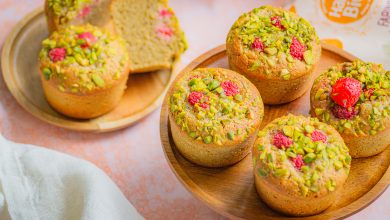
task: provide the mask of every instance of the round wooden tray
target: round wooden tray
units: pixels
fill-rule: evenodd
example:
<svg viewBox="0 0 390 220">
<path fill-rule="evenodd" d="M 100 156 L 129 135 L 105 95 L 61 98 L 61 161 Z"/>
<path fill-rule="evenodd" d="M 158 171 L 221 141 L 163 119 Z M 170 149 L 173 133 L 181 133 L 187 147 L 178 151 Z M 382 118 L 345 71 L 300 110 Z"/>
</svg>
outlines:
<svg viewBox="0 0 390 220">
<path fill-rule="evenodd" d="M 58 113 L 50 107 L 45 98 L 40 81 L 38 70 L 38 55 L 41 47 L 41 43 L 48 35 L 46 20 L 43 12 L 43 8 L 39 8 L 29 14 L 19 22 L 9 35 L 4 45 L 1 59 L 3 78 L 10 91 L 20 105 L 26 110 L 38 118 L 51 124 L 68 129 L 80 131 L 99 132 L 105 132 L 123 128 L 130 125 L 143 118 L 157 108 L 161 104 L 164 95 L 173 77 L 173 70 L 165 70 L 141 74 L 136 74 L 130 75 L 126 91 L 119 105 L 112 111 L 100 117 L 89 120 L 81 120 L 69 118 Z"/>
<path fill-rule="evenodd" d="M 252 170 L 252 161 L 250 155 L 235 165 L 224 168 L 207 168 L 195 165 L 183 158 L 177 150 L 171 136 L 168 117 L 168 97 L 165 97 L 161 112 L 160 125 L 161 140 L 167 161 L 177 177 L 186 188 L 196 197 L 216 211 L 227 217 L 251 219 L 289 218 L 272 210 L 259 198 L 256 192 Z M 382 153 L 372 157 L 352 160 L 351 171 L 343 190 L 338 196 L 334 204 L 322 213 L 315 216 L 306 217 L 309 219 L 336 219 L 349 216 L 364 208 L 380 196 L 387 187 L 390 181 L 390 147 Z M 309 91 L 304 96 L 288 104 L 275 106 L 265 106 L 265 115 L 262 127 L 276 118 L 288 113 L 308 115 L 309 109 Z M 185 68 L 182 73 L 193 70 L 198 67 L 217 67 L 228 68 L 225 45 L 222 45 L 200 56 Z M 356 57 L 330 45 L 322 44 L 323 53 L 315 74 L 317 75 L 332 65 L 341 62 L 357 59 Z"/>
</svg>

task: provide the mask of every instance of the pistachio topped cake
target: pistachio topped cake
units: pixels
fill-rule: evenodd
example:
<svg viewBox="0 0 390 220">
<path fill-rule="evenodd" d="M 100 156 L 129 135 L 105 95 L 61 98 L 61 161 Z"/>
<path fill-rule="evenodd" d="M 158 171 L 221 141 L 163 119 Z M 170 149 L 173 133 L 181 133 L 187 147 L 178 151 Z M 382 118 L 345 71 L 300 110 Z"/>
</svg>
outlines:
<svg viewBox="0 0 390 220">
<path fill-rule="evenodd" d="M 228 60 L 231 68 L 244 75 L 254 83 L 259 90 L 266 104 L 277 104 L 289 102 L 299 97 L 308 89 L 314 68 L 320 58 L 321 48 L 319 41 L 314 28 L 304 19 L 295 14 L 279 8 L 274 8 L 270 6 L 263 6 L 241 15 L 231 28 L 226 40 Z"/>
<path fill-rule="evenodd" d="M 177 18 L 173 10 L 169 8 L 167 0 L 113 0 L 111 8 L 111 14 L 115 29 L 125 40 L 130 57 L 129 67 L 131 72 L 146 72 L 161 69 L 167 69 L 171 68 L 173 64 L 187 48 L 187 46 L 183 31 L 181 29 Z"/>
<path fill-rule="evenodd" d="M 60 28 L 65 27 L 71 25 L 80 25 L 88 23 L 101 27 L 105 26 L 109 26 L 110 20 L 110 16 L 107 12 L 111 3 L 111 0 L 45 0 L 45 11 L 49 29 L 50 32 L 56 31 Z"/>
<path fill-rule="evenodd" d="M 353 157 L 365 157 L 374 155 L 384 150 L 390 143 L 390 71 L 385 71 L 381 64 L 367 63 L 356 60 L 356 61 L 339 64 L 330 68 L 319 76 L 314 83 L 311 92 L 311 113 L 322 121 L 331 125 L 339 131 L 348 146 Z"/>
<path fill-rule="evenodd" d="M 112 109 L 119 101 L 125 89 L 128 76 L 128 55 L 122 39 L 98 28 L 90 25 L 83 26 L 70 26 L 55 32 L 47 39 L 42 42 L 42 49 L 39 54 L 40 60 L 40 65 L 41 79 L 46 97 L 50 104 L 58 111 L 69 116 L 79 118 L 89 118 L 98 116 Z"/>
<path fill-rule="evenodd" d="M 249 151 L 251 147 L 263 117 L 264 107 L 260 96 L 254 85 L 249 82 L 246 78 L 230 70 L 219 68 L 200 68 L 179 76 L 173 85 L 169 93 L 169 114 L 170 124 L 174 141 L 179 151 L 189 160 L 200 165 L 212 167 L 220 167 L 236 163 L 245 157 Z"/>
<path fill-rule="evenodd" d="M 170 69 L 174 63 L 178 60 L 181 54 L 186 50 L 187 46 L 184 34 L 180 27 L 178 20 L 174 12 L 168 5 L 168 0 L 46 0 L 46 4 L 45 9 L 49 30 L 51 32 L 70 25 L 74 25 L 91 24 L 99 27 L 103 27 L 115 32 L 125 40 L 126 46 L 130 57 L 129 62 L 129 66 L 130 72 L 135 73 L 154 71 L 162 69 Z"/>
<path fill-rule="evenodd" d="M 259 134 L 252 151 L 255 180 L 257 190 L 260 196 L 268 205 L 277 210 L 287 214 L 301 216 L 319 213 L 327 208 L 334 202 L 336 193 L 341 189 L 348 176 L 350 168 L 351 160 L 348 150 L 341 137 L 335 129 L 329 125 L 318 121 L 318 119 L 301 116 L 296 116 L 290 115 L 276 119 L 266 126 Z"/>
</svg>

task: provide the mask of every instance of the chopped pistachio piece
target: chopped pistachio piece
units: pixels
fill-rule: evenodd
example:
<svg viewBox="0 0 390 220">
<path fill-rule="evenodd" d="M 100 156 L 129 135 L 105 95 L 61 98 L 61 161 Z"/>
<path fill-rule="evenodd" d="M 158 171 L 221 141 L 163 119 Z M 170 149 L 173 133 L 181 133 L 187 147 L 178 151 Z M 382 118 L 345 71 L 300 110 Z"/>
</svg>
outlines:
<svg viewBox="0 0 390 220">
<path fill-rule="evenodd" d="M 91 76 L 93 81 L 97 86 L 102 87 L 106 84 L 105 83 L 103 79 L 97 74 L 94 74 Z"/>
<path fill-rule="evenodd" d="M 50 79 L 52 73 L 50 69 L 48 68 L 44 68 L 43 70 L 43 74 L 45 79 L 48 80 Z"/>
<path fill-rule="evenodd" d="M 203 142 L 207 144 L 211 143 L 213 138 L 211 137 L 213 136 L 207 136 L 205 137 L 204 137 L 203 141 L 205 141 Z"/>
<path fill-rule="evenodd" d="M 312 51 L 310 50 L 308 50 L 304 52 L 303 55 L 305 62 L 310 65 L 313 64 L 313 60 Z"/>
</svg>

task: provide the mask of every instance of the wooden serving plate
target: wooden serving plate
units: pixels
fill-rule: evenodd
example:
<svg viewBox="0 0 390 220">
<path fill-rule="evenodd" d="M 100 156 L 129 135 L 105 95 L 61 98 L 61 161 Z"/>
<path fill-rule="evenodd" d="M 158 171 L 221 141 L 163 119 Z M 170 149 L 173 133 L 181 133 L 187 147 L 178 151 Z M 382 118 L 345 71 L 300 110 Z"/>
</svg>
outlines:
<svg viewBox="0 0 390 220">
<path fill-rule="evenodd" d="M 18 23 L 8 37 L 4 45 L 1 59 L 3 78 L 10 91 L 20 105 L 26 110 L 38 118 L 44 121 L 57 126 L 78 131 L 101 132 L 105 132 L 123 128 L 132 124 L 144 117 L 160 106 L 167 88 L 173 77 L 173 70 L 167 70 L 141 74 L 130 75 L 125 93 L 119 105 L 112 111 L 100 117 L 90 120 L 82 120 L 74 119 L 61 115 L 51 108 L 45 98 L 40 81 L 38 70 L 38 55 L 41 48 L 41 43 L 48 35 L 47 26 L 43 8 L 39 8 L 29 14 Z"/>
<path fill-rule="evenodd" d="M 250 154 L 240 162 L 232 166 L 224 168 L 206 168 L 193 164 L 182 157 L 175 147 L 170 131 L 168 116 L 168 97 L 165 97 L 161 112 L 160 125 L 161 140 L 167 161 L 177 177 L 181 182 L 193 195 L 213 209 L 223 215 L 232 218 L 256 219 L 289 218 L 272 210 L 259 198 L 256 192 L 252 170 L 252 162 Z M 382 194 L 390 182 L 390 148 L 378 155 L 369 158 L 353 159 L 349 176 L 343 190 L 338 196 L 334 204 L 322 213 L 314 216 L 306 217 L 306 219 L 337 219 L 347 217 L 366 207 Z M 265 106 L 265 115 L 262 127 L 276 118 L 288 114 L 286 113 L 308 115 L 309 109 L 309 90 L 304 96 L 288 104 L 273 106 Z M 187 66 L 181 73 L 190 71 L 198 67 L 217 67 L 228 68 L 225 45 L 222 45 L 200 56 Z M 340 49 L 322 43 L 323 50 L 321 59 L 315 73 L 317 75 L 329 67 L 337 63 L 353 60 L 357 58 Z"/>
</svg>

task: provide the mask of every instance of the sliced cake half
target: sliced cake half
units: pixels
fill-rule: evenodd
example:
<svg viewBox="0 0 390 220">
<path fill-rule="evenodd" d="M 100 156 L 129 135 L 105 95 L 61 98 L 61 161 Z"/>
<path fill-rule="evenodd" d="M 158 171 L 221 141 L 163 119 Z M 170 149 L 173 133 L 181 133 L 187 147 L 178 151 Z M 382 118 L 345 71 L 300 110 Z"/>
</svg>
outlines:
<svg viewBox="0 0 390 220">
<path fill-rule="evenodd" d="M 110 6 L 112 0 L 45 0 L 45 12 L 47 20 L 49 31 L 51 33 L 61 28 L 66 27 L 72 25 L 80 25 L 88 23 L 100 27 L 104 27 L 111 28 L 110 18 L 110 14 L 108 13 Z"/>
<path fill-rule="evenodd" d="M 179 25 L 179 22 L 172 9 L 168 7 L 168 1 L 164 0 L 112 0 L 111 9 L 111 15 L 114 25 L 116 31 L 125 39 L 130 57 L 130 63 L 129 64 L 131 72 L 145 72 L 170 68 L 175 60 L 185 51 L 187 46 L 184 35 Z"/>
</svg>

